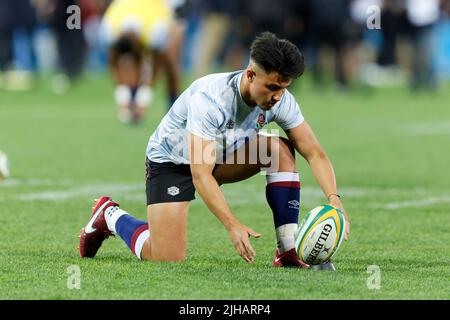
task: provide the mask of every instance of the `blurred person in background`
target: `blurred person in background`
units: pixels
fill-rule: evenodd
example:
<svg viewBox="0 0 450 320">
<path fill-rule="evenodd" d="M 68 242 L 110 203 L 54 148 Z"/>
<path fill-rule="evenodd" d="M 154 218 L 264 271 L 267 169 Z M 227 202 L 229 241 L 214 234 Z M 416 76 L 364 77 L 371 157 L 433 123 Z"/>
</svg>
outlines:
<svg viewBox="0 0 450 320">
<path fill-rule="evenodd" d="M 237 5 L 236 1 L 224 0 L 218 0 L 216 1 L 204 1 L 202 4 L 203 18 L 201 21 L 199 33 L 200 33 L 199 42 L 202 43 L 202 49 L 197 51 L 198 53 L 194 62 L 194 73 L 196 78 L 206 75 L 214 65 L 220 58 L 220 52 L 223 48 L 229 35 L 230 30 L 232 26 L 233 13 L 237 11 L 232 9 Z"/>
<path fill-rule="evenodd" d="M 12 90 L 26 90 L 31 88 L 33 83 L 33 73 L 36 67 L 35 62 L 35 55 L 32 43 L 32 36 L 34 28 L 36 25 L 36 18 L 34 9 L 29 0 L 0 0 L 0 85 L 3 85 L 5 89 Z"/>
<path fill-rule="evenodd" d="M 312 67 L 314 79 L 316 84 L 323 84 L 323 67 L 321 59 L 321 53 L 326 45 L 333 49 L 334 58 L 335 78 L 340 88 L 347 88 L 349 81 L 349 71 L 347 66 L 352 63 L 347 60 L 350 56 L 348 53 L 349 49 L 349 31 L 348 27 L 350 19 L 350 12 L 349 1 L 345 0 L 310 0 L 308 3 L 310 18 L 309 32 L 311 33 Z"/>
<path fill-rule="evenodd" d="M 186 6 L 189 13 L 187 38 L 185 42 L 184 63 L 184 68 L 193 71 L 193 77 L 196 78 L 206 75 L 213 69 L 215 72 L 219 72 L 223 69 L 236 68 L 242 68 L 243 64 L 247 39 L 251 34 L 249 26 L 250 17 L 246 11 L 246 3 L 238 0 L 219 0 L 215 1 L 201 0 L 186 0 Z"/>
<path fill-rule="evenodd" d="M 450 0 L 441 0 L 440 7 L 441 5 L 441 10 L 444 17 L 445 18 L 443 19 L 448 21 L 450 18 Z"/>
<path fill-rule="evenodd" d="M 410 84 L 413 91 L 421 88 L 432 89 L 436 89 L 436 75 L 432 61 L 434 53 L 435 44 L 433 34 L 434 28 L 438 21 L 440 16 L 440 5 L 439 0 L 406 0 L 406 16 L 410 26 L 410 30 L 409 34 L 411 39 L 412 51 L 411 80 Z"/>
<path fill-rule="evenodd" d="M 435 52 L 436 56 L 434 60 L 435 62 L 436 78 L 443 80 L 450 80 L 450 0 L 441 0 L 441 19 L 436 28 L 436 41 L 437 47 Z"/>
<path fill-rule="evenodd" d="M 283 2 L 283 5 L 279 5 L 275 0 L 250 0 L 246 1 L 232 0 L 226 1 L 215 1 L 211 2 L 205 1 L 205 16 L 201 30 L 202 35 L 198 46 L 209 48 L 204 52 L 199 52 L 197 74 L 199 76 L 206 74 L 213 65 L 224 65 L 224 69 L 243 69 L 248 58 L 248 48 L 256 35 L 264 31 L 270 31 L 284 36 L 283 29 L 283 21 L 288 11 L 287 7 L 287 3 Z"/>
<path fill-rule="evenodd" d="M 350 79 L 354 81 L 355 87 L 363 88 L 376 83 L 378 77 L 375 73 L 379 68 L 375 62 L 379 47 L 382 38 L 380 30 L 381 18 L 377 13 L 380 13 L 383 0 L 351 0 L 350 5 L 350 21 L 347 27 L 348 31 L 349 39 L 348 47 L 349 49 L 347 54 L 351 56 L 347 60 L 349 63 L 347 67 L 349 71 Z"/>
<path fill-rule="evenodd" d="M 164 0 L 130 0 L 124 1 L 114 0 L 106 11 L 102 23 L 102 35 L 108 47 L 108 54 L 109 66 L 116 84 L 114 95 L 118 109 L 118 119 L 125 123 L 138 123 L 143 119 L 146 109 L 153 99 L 153 88 L 155 84 L 159 68 L 163 67 L 168 83 L 169 106 L 176 100 L 180 79 L 180 73 L 176 54 L 169 51 L 175 47 L 170 44 L 174 37 L 174 17 L 173 8 Z"/>
<path fill-rule="evenodd" d="M 405 52 L 409 51 L 410 61 L 408 66 L 410 77 L 410 86 L 413 92 L 421 88 L 435 89 L 436 85 L 436 74 L 433 65 L 433 58 L 436 45 L 434 41 L 434 27 L 438 23 L 440 15 L 439 0 L 420 1 L 414 0 L 384 0 L 382 8 L 381 23 L 382 42 L 377 59 L 378 64 L 382 67 L 380 75 L 387 74 L 390 78 L 394 78 L 399 72 L 400 64 L 404 61 L 406 56 Z M 398 42 L 400 37 L 408 39 L 411 46 L 410 50 L 397 50 Z"/>
<path fill-rule="evenodd" d="M 184 45 L 188 24 L 188 5 L 186 0 L 166 0 L 166 1 L 172 9 L 174 18 L 173 23 L 170 40 L 166 49 L 167 54 L 171 55 L 170 59 L 175 66 L 175 70 L 181 70 L 181 62 L 184 51 L 183 45 Z M 170 106 L 170 101 L 169 102 L 169 108 Z M 174 97 L 171 97 L 172 100 Z"/>
<path fill-rule="evenodd" d="M 285 8 L 285 16 L 283 26 L 283 33 L 285 37 L 297 45 L 301 49 L 306 48 L 309 41 L 309 32 L 308 28 L 311 24 L 309 11 L 308 0 L 284 0 L 286 4 Z"/>
<path fill-rule="evenodd" d="M 390 68 L 397 66 L 396 47 L 397 39 L 400 33 L 405 33 L 407 23 L 405 13 L 405 5 L 404 0 L 384 0 L 382 4 L 381 19 L 381 23 L 382 43 L 378 53 L 377 62 L 380 66 Z"/>
<path fill-rule="evenodd" d="M 68 28 L 68 19 L 70 16 L 67 11 L 70 6 L 75 5 L 80 7 L 82 2 L 75 0 L 33 0 L 38 12 L 39 19 L 49 25 L 56 39 L 56 43 L 58 55 L 58 74 L 54 77 L 52 85 L 53 91 L 58 94 L 63 94 L 70 88 L 73 83 L 81 74 L 83 70 L 86 54 L 86 41 L 85 41 L 82 28 Z"/>
<path fill-rule="evenodd" d="M 249 9 L 253 2 L 234 0 L 227 3 L 226 10 L 226 14 L 230 16 L 231 20 L 230 27 L 218 57 L 217 62 L 224 65 L 226 69 L 242 69 L 246 61 L 247 50 L 254 37 L 254 25 L 256 17 L 253 17 Z"/>
<path fill-rule="evenodd" d="M 186 0 L 182 7 L 182 17 L 185 27 L 185 31 L 182 44 L 181 65 L 182 71 L 189 75 L 195 68 L 195 64 L 198 59 L 198 49 L 196 44 L 198 39 L 200 38 L 200 31 L 204 17 L 203 13 L 204 11 L 204 4 L 206 0 Z"/>
<path fill-rule="evenodd" d="M 243 68 L 248 60 L 248 52 L 247 48 L 251 45 L 255 37 L 263 32 L 269 31 L 284 37 L 283 26 L 283 22 L 288 11 L 287 2 L 286 0 L 280 3 L 275 4 L 274 0 L 248 0 L 244 2 L 236 1 L 238 4 L 234 9 L 237 13 L 234 18 L 238 18 L 233 25 L 238 39 L 238 52 L 229 50 L 226 57 L 228 60 L 228 67 L 232 69 Z"/>
<path fill-rule="evenodd" d="M 107 66 L 107 54 L 102 42 L 100 35 L 100 29 L 102 18 L 107 8 L 111 1 L 109 0 L 79 0 L 81 11 L 82 28 L 87 47 L 86 66 L 89 70 L 97 71 L 102 70 Z"/>
</svg>

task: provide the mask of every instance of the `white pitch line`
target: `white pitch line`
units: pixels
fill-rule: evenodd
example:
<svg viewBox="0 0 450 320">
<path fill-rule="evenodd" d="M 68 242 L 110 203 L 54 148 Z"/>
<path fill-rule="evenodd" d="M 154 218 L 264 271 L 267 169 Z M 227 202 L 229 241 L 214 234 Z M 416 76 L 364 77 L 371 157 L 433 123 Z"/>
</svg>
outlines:
<svg viewBox="0 0 450 320">
<path fill-rule="evenodd" d="M 231 205 L 246 205 L 266 203 L 265 190 L 265 185 L 247 185 L 241 188 L 229 187 L 229 185 L 225 185 L 223 189 L 226 199 L 229 200 Z M 387 191 L 397 194 L 402 192 L 398 189 L 372 188 L 367 188 L 347 187 L 345 188 L 340 188 L 339 191 L 345 198 L 363 198 L 376 193 L 382 194 Z M 326 199 L 322 190 L 318 187 L 306 187 L 301 189 L 300 197 L 303 204 L 325 203 Z M 403 193 L 407 191 L 404 189 Z M 411 192 L 409 189 L 407 192 Z"/>
<path fill-rule="evenodd" d="M 76 182 L 75 181 L 67 179 L 57 179 L 59 180 L 53 179 L 20 179 L 10 178 L 0 182 L 0 188 L 12 187 L 31 186 L 65 186 L 72 185 Z"/>
<path fill-rule="evenodd" d="M 59 191 L 48 191 L 28 193 L 22 194 L 16 198 L 23 201 L 33 201 L 37 200 L 52 201 L 62 201 L 75 198 L 86 197 L 97 197 L 101 195 L 109 195 L 113 193 L 125 193 L 140 191 L 144 194 L 145 190 L 145 186 L 141 183 L 139 184 L 102 184 L 90 185 L 69 190 Z"/>
<path fill-rule="evenodd" d="M 104 183 L 90 184 L 74 188 L 67 188 L 64 190 L 49 190 L 37 192 L 21 193 L 8 199 L 14 198 L 23 201 L 63 201 L 71 199 L 97 197 L 103 195 L 112 195 L 117 196 L 124 200 L 131 201 L 141 201 L 145 202 L 145 187 L 143 183 L 133 183 L 129 184 L 117 183 Z M 406 190 L 406 189 L 358 187 L 339 188 L 339 191 L 345 198 L 349 199 L 362 198 L 376 194 L 393 196 L 397 195 L 412 194 L 420 195 L 422 199 L 417 199 L 401 201 L 372 205 L 372 207 L 388 210 L 393 210 L 401 208 L 418 208 L 440 203 L 450 203 L 450 195 L 426 197 L 427 191 L 422 189 Z M 224 185 L 223 189 L 225 196 L 231 205 L 257 205 L 266 203 L 265 190 L 264 182 L 260 184 L 242 184 L 237 187 L 234 185 Z M 74 185 L 73 181 L 66 180 L 36 179 L 12 179 L 4 181 L 2 185 L 11 187 L 18 186 L 59 186 Z M 301 191 L 301 200 L 304 206 L 325 202 L 325 199 L 321 189 L 317 187 L 303 187 Z"/>
<path fill-rule="evenodd" d="M 403 133 L 414 136 L 431 135 L 450 135 L 450 121 L 437 121 L 433 122 L 425 122 L 413 124 L 406 125 L 403 129 Z"/>
<path fill-rule="evenodd" d="M 23 201 L 62 201 L 79 198 L 88 197 L 94 197 L 102 195 L 120 194 L 121 198 L 132 201 L 145 198 L 145 188 L 144 184 L 133 184 L 104 183 L 100 184 L 94 184 L 82 186 L 74 188 L 68 188 L 64 190 L 50 190 L 35 192 L 21 193 L 13 198 Z M 238 188 L 228 185 L 223 188 L 226 198 L 235 205 L 242 205 L 266 203 L 265 192 L 265 185 L 242 185 L 242 188 Z M 311 201 L 320 201 L 324 197 L 322 191 L 318 188 L 310 188 L 301 191 L 301 196 Z M 372 194 L 374 190 L 368 190 L 355 188 L 343 189 L 346 196 L 359 197 L 363 197 L 368 194 Z M 31 185 L 29 182 L 23 182 L 14 181 L 10 186 L 27 185 Z M 32 185 L 47 185 L 50 181 L 41 182 L 35 181 Z M 245 197 L 241 196 L 245 193 Z M 58 184 L 54 181 L 57 186 Z"/>
<path fill-rule="evenodd" d="M 412 200 L 397 202 L 393 202 L 385 204 L 378 206 L 377 207 L 388 210 L 394 210 L 404 208 L 419 208 L 441 203 L 450 203 L 450 195 L 446 195 L 448 196 L 436 197 L 429 197 L 421 199 L 416 200 Z"/>
</svg>

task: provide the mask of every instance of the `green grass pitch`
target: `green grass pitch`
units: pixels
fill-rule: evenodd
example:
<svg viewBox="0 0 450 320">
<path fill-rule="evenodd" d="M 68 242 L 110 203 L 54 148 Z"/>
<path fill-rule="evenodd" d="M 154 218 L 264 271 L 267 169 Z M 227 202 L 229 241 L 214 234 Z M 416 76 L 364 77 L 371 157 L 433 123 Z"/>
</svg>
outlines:
<svg viewBox="0 0 450 320">
<path fill-rule="evenodd" d="M 119 238 L 107 240 L 95 259 L 79 259 L 77 251 L 79 230 L 86 223 L 94 198 L 108 193 L 126 210 L 141 219 L 145 219 L 144 160 L 147 141 L 163 114 L 166 105 L 161 85 L 157 91 L 157 99 L 144 123 L 138 126 L 123 125 L 116 120 L 111 81 L 107 76 L 91 77 L 85 79 L 64 96 L 51 95 L 47 80 L 40 82 L 34 90 L 22 93 L 0 92 L 0 147 L 9 157 L 11 177 L 0 183 L 0 299 L 350 299 L 449 299 L 450 269 L 450 90 L 443 90 L 436 96 L 424 93 L 413 95 L 405 89 L 389 88 L 352 94 L 340 93 L 332 89 L 315 89 L 303 80 L 293 89 L 307 119 L 333 162 L 344 204 L 352 223 L 350 240 L 343 243 L 334 260 L 338 271 L 334 273 L 272 268 L 275 240 L 272 216 L 264 197 L 265 178 L 260 175 L 241 183 L 225 185 L 223 189 L 232 208 L 241 221 L 262 234 L 262 239 L 251 239 L 258 256 L 253 264 L 247 264 L 236 254 L 224 228 L 198 197 L 192 202 L 189 219 L 188 260 L 181 263 L 155 263 L 138 261 Z M 302 183 L 300 219 L 311 209 L 325 200 L 305 161 L 299 156 L 297 161 Z M 70 268 L 73 264 L 80 269 L 80 289 L 70 289 L 71 278 Z M 378 266 L 380 271 L 379 289 L 370 286 L 374 275 L 370 266 Z"/>
</svg>

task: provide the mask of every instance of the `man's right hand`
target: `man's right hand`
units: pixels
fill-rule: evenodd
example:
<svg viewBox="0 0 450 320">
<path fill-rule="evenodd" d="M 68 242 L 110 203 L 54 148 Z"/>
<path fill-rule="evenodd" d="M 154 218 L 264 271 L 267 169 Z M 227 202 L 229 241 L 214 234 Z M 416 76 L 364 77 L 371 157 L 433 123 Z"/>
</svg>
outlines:
<svg viewBox="0 0 450 320">
<path fill-rule="evenodd" d="M 259 238 L 261 235 L 250 228 L 242 224 L 237 224 L 228 230 L 231 240 L 235 248 L 238 253 L 243 259 L 249 263 L 253 262 L 256 255 L 256 253 L 252 247 L 249 240 L 251 236 L 257 238 Z"/>
<path fill-rule="evenodd" d="M 256 254 L 249 241 L 250 235 L 257 238 L 262 236 L 250 228 L 240 223 L 233 214 L 226 201 L 224 195 L 212 173 L 216 163 L 216 156 L 215 141 L 204 139 L 194 134 L 190 133 L 189 138 L 189 147 L 190 167 L 194 186 L 210 210 L 219 220 L 225 227 L 229 233 L 232 242 L 236 250 L 242 258 L 249 263 L 253 262 L 254 258 Z"/>
</svg>

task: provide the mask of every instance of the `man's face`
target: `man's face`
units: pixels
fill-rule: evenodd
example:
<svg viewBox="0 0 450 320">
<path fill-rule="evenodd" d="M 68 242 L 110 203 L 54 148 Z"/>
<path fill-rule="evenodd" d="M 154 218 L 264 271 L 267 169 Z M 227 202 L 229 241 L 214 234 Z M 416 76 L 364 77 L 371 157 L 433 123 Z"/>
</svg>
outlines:
<svg viewBox="0 0 450 320">
<path fill-rule="evenodd" d="M 288 86 L 292 83 L 292 79 L 281 76 L 279 73 L 275 72 L 266 73 L 261 69 L 257 68 L 256 70 L 250 69 L 247 70 L 247 76 L 251 78 L 250 83 L 249 89 L 252 100 L 260 107 L 265 110 L 269 110 L 279 101 L 280 101 Z"/>
</svg>

